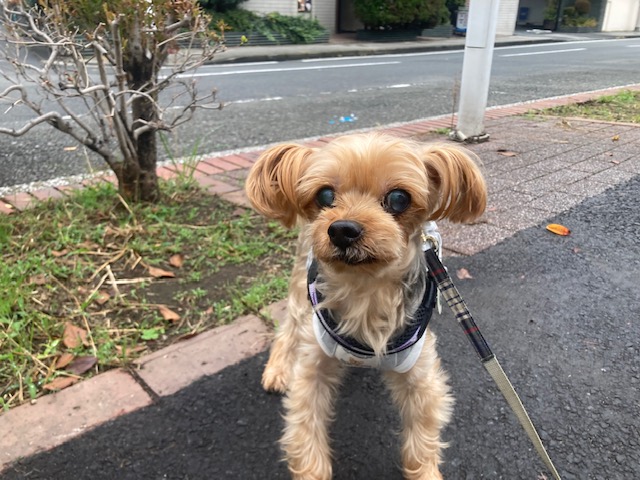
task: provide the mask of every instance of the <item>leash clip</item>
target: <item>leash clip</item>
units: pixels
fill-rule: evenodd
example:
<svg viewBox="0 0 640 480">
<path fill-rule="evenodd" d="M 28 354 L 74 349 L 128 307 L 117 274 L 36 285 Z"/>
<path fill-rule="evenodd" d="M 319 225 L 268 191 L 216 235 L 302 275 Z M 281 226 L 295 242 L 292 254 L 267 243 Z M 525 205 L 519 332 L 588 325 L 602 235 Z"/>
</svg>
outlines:
<svg viewBox="0 0 640 480">
<path fill-rule="evenodd" d="M 421 234 L 422 244 L 422 248 L 425 253 L 429 249 L 432 249 L 437 255 L 440 261 L 442 257 L 442 239 L 435 221 L 428 221 L 423 227 Z M 442 295 L 439 289 L 438 289 L 436 297 L 436 306 L 438 314 L 442 314 Z"/>
</svg>

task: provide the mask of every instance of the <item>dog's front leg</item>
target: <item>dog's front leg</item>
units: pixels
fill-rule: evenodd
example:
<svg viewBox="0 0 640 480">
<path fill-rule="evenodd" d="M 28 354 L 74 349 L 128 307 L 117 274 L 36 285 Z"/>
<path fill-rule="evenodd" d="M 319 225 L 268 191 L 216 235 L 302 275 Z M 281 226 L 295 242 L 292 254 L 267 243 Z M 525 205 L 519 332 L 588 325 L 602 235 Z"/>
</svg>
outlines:
<svg viewBox="0 0 640 480">
<path fill-rule="evenodd" d="M 298 248 L 297 260 L 292 271 L 289 292 L 286 317 L 277 330 L 271 347 L 269 359 L 262 375 L 262 385 L 265 390 L 284 394 L 287 389 L 293 366 L 298 354 L 297 352 L 302 328 L 310 323 L 312 313 L 306 291 L 306 255 L 302 254 L 302 249 Z"/>
<path fill-rule="evenodd" d="M 331 455 L 328 432 L 328 426 L 334 415 L 334 399 L 342 378 L 343 368 L 340 362 L 326 356 L 315 342 L 306 342 L 299 348 L 299 357 L 294 368 L 292 380 L 284 402 L 285 410 L 285 428 L 281 443 L 293 480 L 330 480 L 332 476 Z"/>
<path fill-rule="evenodd" d="M 405 478 L 412 480 L 442 480 L 438 465 L 441 461 L 441 451 L 445 445 L 441 442 L 440 435 L 441 430 L 450 419 L 454 400 L 449 393 L 446 374 L 442 371 L 435 347 L 435 337 L 431 332 L 427 332 L 427 337 L 420 357 L 412 369 L 406 373 L 386 372 L 385 379 L 395 403 L 401 414 L 403 425 L 403 437 L 402 458 Z"/>
</svg>

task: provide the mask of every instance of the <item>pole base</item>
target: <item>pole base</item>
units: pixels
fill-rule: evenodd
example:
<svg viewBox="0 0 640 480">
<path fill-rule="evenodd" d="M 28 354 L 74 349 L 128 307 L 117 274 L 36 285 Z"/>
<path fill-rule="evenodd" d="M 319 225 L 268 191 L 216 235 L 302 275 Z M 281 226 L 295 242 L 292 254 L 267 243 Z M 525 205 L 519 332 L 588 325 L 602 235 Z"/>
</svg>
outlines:
<svg viewBox="0 0 640 480">
<path fill-rule="evenodd" d="M 482 143 L 486 142 L 490 139 L 490 135 L 485 132 L 478 135 L 467 136 L 458 130 L 452 130 L 449 134 L 449 138 L 455 141 L 467 143 Z"/>
</svg>

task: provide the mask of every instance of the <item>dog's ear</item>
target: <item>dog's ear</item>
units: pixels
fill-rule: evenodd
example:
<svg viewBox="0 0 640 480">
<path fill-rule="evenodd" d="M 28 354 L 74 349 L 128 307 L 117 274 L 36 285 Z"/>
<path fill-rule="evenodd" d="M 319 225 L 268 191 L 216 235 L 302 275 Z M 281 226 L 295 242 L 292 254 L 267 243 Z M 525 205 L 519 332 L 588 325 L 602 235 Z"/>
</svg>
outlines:
<svg viewBox="0 0 640 480">
<path fill-rule="evenodd" d="M 424 150 L 424 160 L 430 182 L 431 192 L 429 201 L 432 208 L 430 219 L 434 220 L 446 218 L 454 222 L 468 222 L 480 216 L 484 211 L 486 207 L 487 194 L 485 181 L 479 167 L 474 160 L 475 155 L 466 149 L 442 144 L 427 146 Z"/>
<path fill-rule="evenodd" d="M 300 212 L 296 192 L 297 183 L 304 171 L 306 158 L 312 153 L 314 149 L 295 144 L 282 144 L 268 149 L 262 153 L 250 171 L 245 184 L 245 189 L 249 199 L 255 209 L 267 217 L 278 220 L 289 228 L 294 225 L 297 216 Z"/>
</svg>

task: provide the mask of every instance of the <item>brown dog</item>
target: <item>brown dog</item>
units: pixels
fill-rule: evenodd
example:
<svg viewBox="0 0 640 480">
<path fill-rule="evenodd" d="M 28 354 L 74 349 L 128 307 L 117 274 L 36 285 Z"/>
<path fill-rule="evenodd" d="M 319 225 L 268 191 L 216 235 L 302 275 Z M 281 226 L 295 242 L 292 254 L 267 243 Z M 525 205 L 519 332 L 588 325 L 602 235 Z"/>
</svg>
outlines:
<svg viewBox="0 0 640 480">
<path fill-rule="evenodd" d="M 467 151 L 448 145 L 429 146 L 380 134 L 357 134 L 341 137 L 319 149 L 289 143 L 264 151 L 249 174 L 245 189 L 256 210 L 291 227 L 298 223 L 300 230 L 296 262 L 291 277 L 287 319 L 278 329 L 262 379 L 265 390 L 285 393 L 285 430 L 281 442 L 290 471 L 294 479 L 323 480 L 332 478 L 331 454 L 327 428 L 333 416 L 333 403 L 347 363 L 379 366 L 403 421 L 402 460 L 406 479 L 440 479 L 441 430 L 450 418 L 453 401 L 435 349 L 435 337 L 417 317 L 431 312 L 434 288 L 429 280 L 422 250 L 423 225 L 430 220 L 445 218 L 458 222 L 469 221 L 481 215 L 486 206 L 486 187 L 481 173 Z M 405 330 L 413 329 L 407 342 Z M 406 352 L 413 352 L 408 366 Z"/>
</svg>

